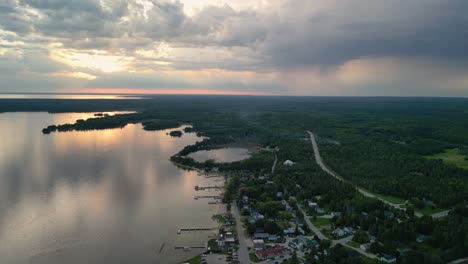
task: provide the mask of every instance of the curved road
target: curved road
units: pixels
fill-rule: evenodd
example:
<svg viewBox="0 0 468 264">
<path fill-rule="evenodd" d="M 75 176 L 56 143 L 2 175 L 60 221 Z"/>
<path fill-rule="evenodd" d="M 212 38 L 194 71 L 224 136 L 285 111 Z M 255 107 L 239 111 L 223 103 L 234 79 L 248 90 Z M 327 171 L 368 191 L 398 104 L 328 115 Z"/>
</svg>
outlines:
<svg viewBox="0 0 468 264">
<path fill-rule="evenodd" d="M 271 169 L 271 175 L 273 175 L 274 174 L 278 159 L 277 155 L 275 153 L 275 159 Z"/>
<path fill-rule="evenodd" d="M 393 203 L 379 197 L 359 187 L 343 178 L 336 173 L 330 170 L 324 163 L 320 155 L 318 145 L 316 141 L 315 137 L 313 133 L 307 130 L 308 135 L 309 134 L 310 138 L 313 148 L 316 162 L 322 169 L 324 171 L 330 175 L 341 181 L 346 182 L 352 185 L 362 194 L 367 197 L 377 199 L 381 201 L 386 204 L 398 209 L 402 210 L 406 209 L 399 204 Z M 447 216 L 450 210 L 440 212 L 430 215 L 434 218 L 437 218 Z M 414 212 L 417 217 L 421 217 L 424 215 L 418 212 Z"/>
</svg>

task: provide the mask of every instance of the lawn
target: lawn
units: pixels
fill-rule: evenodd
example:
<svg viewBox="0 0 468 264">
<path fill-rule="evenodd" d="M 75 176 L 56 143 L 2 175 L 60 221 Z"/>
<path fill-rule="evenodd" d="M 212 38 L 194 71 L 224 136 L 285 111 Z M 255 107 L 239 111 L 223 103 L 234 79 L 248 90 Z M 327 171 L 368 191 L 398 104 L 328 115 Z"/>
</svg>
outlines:
<svg viewBox="0 0 468 264">
<path fill-rule="evenodd" d="M 354 248 L 359 248 L 360 246 L 360 244 L 354 241 L 350 241 L 347 243 L 346 244 Z"/>
<path fill-rule="evenodd" d="M 466 156 L 459 153 L 457 149 L 448 149 L 444 151 L 445 152 L 435 154 L 430 156 L 425 156 L 425 158 L 432 159 L 439 159 L 443 160 L 444 163 L 464 169 L 468 169 L 468 160 L 465 160 Z"/>
<path fill-rule="evenodd" d="M 439 208 L 434 208 L 434 209 L 427 207 L 426 207 L 422 209 L 414 208 L 415 211 L 421 213 L 425 215 L 430 215 L 441 212 L 447 209 Z"/>
<path fill-rule="evenodd" d="M 196 256 L 188 260 L 181 262 L 182 263 L 198 264 L 202 263 L 201 262 L 201 258 L 200 256 Z"/>
<path fill-rule="evenodd" d="M 317 227 L 318 227 L 330 224 L 330 219 L 318 217 L 314 218 L 310 218 L 311 222 Z"/>
</svg>

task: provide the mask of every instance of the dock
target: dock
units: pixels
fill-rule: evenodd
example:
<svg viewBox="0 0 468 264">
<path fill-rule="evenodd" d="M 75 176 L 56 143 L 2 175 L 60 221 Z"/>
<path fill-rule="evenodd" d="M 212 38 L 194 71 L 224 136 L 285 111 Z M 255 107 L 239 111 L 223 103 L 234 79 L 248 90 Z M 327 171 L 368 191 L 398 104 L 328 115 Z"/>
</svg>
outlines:
<svg viewBox="0 0 468 264">
<path fill-rule="evenodd" d="M 224 186 L 220 186 L 214 185 L 216 186 L 195 186 L 195 190 L 198 191 L 210 189 L 216 189 L 214 190 L 224 188 Z"/>
<path fill-rule="evenodd" d="M 203 195 L 199 196 L 194 196 L 195 201 L 196 200 L 202 198 L 207 198 L 218 199 L 222 199 L 222 196 L 218 195 Z"/>
<path fill-rule="evenodd" d="M 175 246 L 174 249 L 183 249 L 185 251 L 190 251 L 192 249 L 205 249 L 208 247 L 204 246 Z"/>
<path fill-rule="evenodd" d="M 216 227 L 211 227 L 213 228 L 207 227 L 195 227 L 193 228 L 179 228 L 177 232 L 177 234 L 180 234 L 185 231 L 205 231 L 214 230 L 218 228 Z"/>
<path fill-rule="evenodd" d="M 203 177 L 208 178 L 215 178 L 224 177 L 221 175 L 214 174 L 212 175 L 206 175 Z"/>
</svg>

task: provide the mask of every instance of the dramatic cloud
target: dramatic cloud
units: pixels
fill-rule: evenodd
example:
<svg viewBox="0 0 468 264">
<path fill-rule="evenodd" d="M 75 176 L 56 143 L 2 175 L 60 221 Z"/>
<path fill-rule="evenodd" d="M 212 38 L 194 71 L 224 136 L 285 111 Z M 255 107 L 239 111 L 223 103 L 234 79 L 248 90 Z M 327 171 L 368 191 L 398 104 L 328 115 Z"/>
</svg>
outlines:
<svg viewBox="0 0 468 264">
<path fill-rule="evenodd" d="M 183 1 L 160 0 L 0 0 L 0 92 L 85 91 L 110 88 L 128 91 L 181 91 L 206 89 L 212 91 L 297 95 L 405 95 L 468 96 L 468 15 L 468 2 L 461 0 L 444 1 L 434 0 L 404 0 L 377 1 L 373 0 L 323 1 L 280 0 L 244 1 L 187 0 Z"/>
</svg>

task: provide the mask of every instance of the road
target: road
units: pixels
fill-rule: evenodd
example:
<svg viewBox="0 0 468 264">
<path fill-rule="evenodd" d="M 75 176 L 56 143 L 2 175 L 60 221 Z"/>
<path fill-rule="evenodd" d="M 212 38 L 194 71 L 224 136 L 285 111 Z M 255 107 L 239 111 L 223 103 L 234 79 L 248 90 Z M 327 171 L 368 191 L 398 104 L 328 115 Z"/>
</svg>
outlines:
<svg viewBox="0 0 468 264">
<path fill-rule="evenodd" d="M 352 185 L 362 194 L 367 197 L 377 199 L 388 205 L 401 210 L 405 210 L 406 209 L 399 204 L 393 203 L 379 197 L 363 189 L 348 181 L 331 170 L 324 163 L 320 154 L 317 142 L 313 133 L 309 131 L 306 132 L 310 135 L 310 140 L 312 144 L 315 158 L 316 162 L 322 169 L 324 171 L 330 175 L 341 181 L 346 182 Z M 438 218 L 447 216 L 450 210 L 446 210 L 441 212 L 430 215 L 434 218 Z M 423 213 L 415 212 L 416 217 L 423 217 Z"/>
<path fill-rule="evenodd" d="M 376 255 L 365 251 L 360 248 L 355 248 L 345 244 L 351 241 L 352 241 L 353 235 L 352 235 L 336 240 L 331 240 L 332 246 L 334 246 L 338 244 L 342 244 L 342 245 L 350 248 L 353 249 L 369 258 L 374 259 L 378 258 L 377 257 Z M 315 233 L 320 240 L 325 239 L 327 239 L 320 230 L 316 227 L 312 223 L 307 215 L 299 205 L 298 206 L 299 210 L 301 211 L 304 216 L 304 219 L 309 228 Z"/>
<path fill-rule="evenodd" d="M 297 205 L 299 210 L 300 210 L 304 217 L 304 219 L 310 230 L 315 233 L 315 234 L 320 240 L 327 239 L 323 234 L 310 220 L 308 216 L 305 212 L 298 203 Z"/>
<path fill-rule="evenodd" d="M 242 227 L 242 223 L 240 217 L 239 211 L 237 206 L 237 202 L 234 200 L 231 205 L 231 210 L 235 218 L 236 222 L 236 229 L 239 243 L 238 256 L 239 262 L 242 264 L 249 264 L 250 262 L 249 254 L 247 248 L 247 244 L 243 228 Z"/>
<path fill-rule="evenodd" d="M 271 175 L 273 175 L 277 164 L 278 158 L 276 154 L 275 155 L 275 159 L 271 169 Z"/>
<path fill-rule="evenodd" d="M 392 203 L 377 196 L 357 186 L 356 186 L 328 168 L 323 161 L 319 151 L 318 145 L 316 141 L 315 137 L 313 133 L 309 131 L 306 132 L 309 133 L 311 143 L 312 143 L 315 158 L 316 162 L 322 169 L 324 171 L 335 178 L 341 181 L 346 182 L 353 185 L 360 193 L 367 197 L 378 199 L 387 204 L 393 207 L 398 209 L 402 209 L 401 205 L 393 203 Z"/>
</svg>

